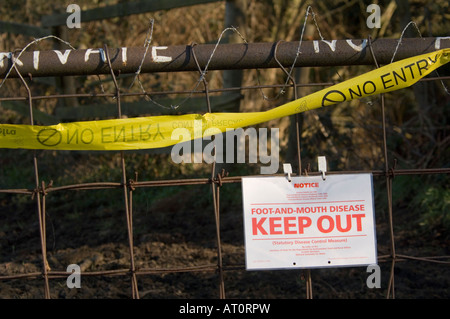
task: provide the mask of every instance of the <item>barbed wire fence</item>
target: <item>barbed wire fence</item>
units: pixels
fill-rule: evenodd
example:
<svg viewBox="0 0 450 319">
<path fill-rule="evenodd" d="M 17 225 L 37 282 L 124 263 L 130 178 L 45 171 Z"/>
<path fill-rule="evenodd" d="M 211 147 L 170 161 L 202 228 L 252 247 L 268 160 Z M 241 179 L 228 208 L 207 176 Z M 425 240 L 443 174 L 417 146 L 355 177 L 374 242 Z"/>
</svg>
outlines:
<svg viewBox="0 0 450 319">
<path fill-rule="evenodd" d="M 118 56 L 124 49 L 111 50 L 106 46 L 96 50 L 99 59 L 87 61 L 92 63 L 92 69 L 88 63 L 56 65 L 55 59 L 46 58 L 45 52 L 40 52 L 39 72 L 63 75 L 83 74 L 106 75 L 113 81 L 114 93 L 107 93 L 103 88 L 101 93 L 56 94 L 44 96 L 34 96 L 26 77 L 31 79 L 33 71 L 33 54 L 25 51 L 32 45 L 48 39 L 62 40 L 53 36 L 38 39 L 27 45 L 18 53 L 4 56 L 4 60 L 12 62 L 0 86 L 10 77 L 18 78 L 21 84 L 26 90 L 27 96 L 0 97 L 0 103 L 6 101 L 28 101 L 29 121 L 31 125 L 35 124 L 35 102 L 42 100 L 77 98 L 110 98 L 114 99 L 117 118 L 123 118 L 126 114 L 123 110 L 124 100 L 129 97 L 139 97 L 170 111 L 175 111 L 194 95 L 203 96 L 207 107 L 202 111 L 212 113 L 211 94 L 235 92 L 260 91 L 264 100 L 270 99 L 261 90 L 266 89 L 279 89 L 277 97 L 291 90 L 293 99 L 298 99 L 298 89 L 302 87 L 330 86 L 334 83 L 299 83 L 293 75 L 293 70 L 306 62 L 316 66 L 333 65 L 351 65 L 363 55 L 354 56 L 364 50 L 364 58 L 375 67 L 402 57 L 416 55 L 418 50 L 431 50 L 436 48 L 437 39 L 418 39 L 380 40 L 373 41 L 370 37 L 361 41 L 362 45 L 355 50 L 350 44 L 354 44 L 358 40 L 336 41 L 333 56 L 337 61 L 321 59 L 313 54 L 317 42 L 303 40 L 305 18 L 300 40 L 294 43 L 251 44 L 234 28 L 226 28 L 215 45 L 188 45 L 178 49 L 169 47 L 163 51 L 166 56 L 180 56 L 179 52 L 183 53 L 179 64 L 174 63 L 155 71 L 146 69 L 148 53 L 154 61 L 156 50 L 151 47 L 153 20 L 143 48 L 135 53 L 128 52 L 127 60 L 128 70 L 117 66 L 119 62 Z M 217 274 L 218 298 L 227 298 L 225 273 L 245 270 L 245 264 L 224 264 L 224 251 L 222 235 L 221 212 L 223 201 L 221 194 L 224 188 L 239 187 L 243 176 L 231 176 L 215 162 L 211 164 L 209 177 L 141 180 L 138 173 L 131 177 L 127 174 L 127 156 L 131 153 L 120 151 L 117 167 L 120 171 L 120 180 L 69 184 L 61 185 L 43 180 L 40 175 L 40 163 L 45 160 L 46 152 L 28 151 L 33 154 L 33 172 L 34 188 L 21 187 L 0 189 L 7 202 L 11 196 L 23 195 L 34 203 L 37 209 L 39 234 L 39 242 L 42 270 L 15 274 L 0 274 L 0 282 L 33 278 L 42 278 L 44 298 L 52 297 L 51 281 L 60 278 L 67 278 L 70 274 L 65 269 L 53 270 L 49 265 L 47 248 L 48 228 L 48 200 L 53 194 L 70 191 L 118 190 L 122 193 L 123 209 L 125 214 L 128 251 L 128 266 L 115 269 L 83 272 L 81 276 L 123 276 L 129 278 L 132 298 L 140 298 L 139 282 L 141 278 L 157 274 L 178 273 L 198 273 L 208 272 Z M 187 186 L 200 185 L 210 188 L 215 228 L 216 261 L 208 264 L 178 267 L 142 267 L 136 265 L 134 211 L 133 199 L 138 189 Z M 389 241 L 382 244 L 389 246 L 390 253 L 377 256 L 379 261 L 391 264 L 386 298 L 395 298 L 395 268 L 400 260 L 418 260 L 448 267 L 450 256 L 414 256 L 397 252 L 394 230 L 393 188 L 396 176 L 413 175 L 450 174 L 448 167 L 400 169 L 390 163 L 387 139 L 388 131 L 385 110 L 385 99 L 383 93 L 380 97 L 381 117 L 381 139 L 378 146 L 382 149 L 385 169 L 375 169 L 330 171 L 326 174 L 370 173 L 379 180 L 384 181 L 387 198 Z M 286 83 L 265 85 L 258 82 L 254 85 L 229 88 L 211 88 L 207 80 L 208 72 L 215 70 L 225 70 L 234 68 L 250 69 L 279 68 L 285 75 Z M 140 77 L 142 72 L 181 72 L 200 74 L 192 90 L 155 92 L 145 89 Z M 302 166 L 300 117 L 296 116 L 294 121 L 295 131 L 295 146 L 297 157 L 297 175 L 309 175 L 320 174 Z M 137 83 L 142 91 L 137 93 L 126 93 L 117 82 L 120 75 L 130 73 L 134 76 L 131 86 Z M 219 45 L 224 32 L 238 32 L 244 43 L 239 45 L 231 44 Z M 158 95 L 188 95 L 174 105 L 166 106 L 151 97 Z M 313 277 L 307 268 L 304 272 L 305 293 L 307 298 L 313 298 Z M 449 77 L 436 76 L 422 81 L 439 81 L 446 92 L 445 82 Z M 229 55 L 235 51 L 243 65 L 239 65 Z M 86 57 L 86 50 L 78 50 L 81 57 Z M 314 18 L 314 13 L 308 8 L 306 18 L 310 15 Z M 439 40 L 440 48 L 449 43 Z M 324 40 L 314 19 L 320 38 Z M 260 52 L 260 59 L 251 52 Z M 78 53 L 74 51 L 70 54 L 74 56 Z M 63 42 L 73 49 L 71 44 Z M 352 62 L 345 64 L 352 57 Z M 46 72 L 46 65 L 51 66 Z M 237 46 L 243 49 L 236 51 Z"/>
</svg>

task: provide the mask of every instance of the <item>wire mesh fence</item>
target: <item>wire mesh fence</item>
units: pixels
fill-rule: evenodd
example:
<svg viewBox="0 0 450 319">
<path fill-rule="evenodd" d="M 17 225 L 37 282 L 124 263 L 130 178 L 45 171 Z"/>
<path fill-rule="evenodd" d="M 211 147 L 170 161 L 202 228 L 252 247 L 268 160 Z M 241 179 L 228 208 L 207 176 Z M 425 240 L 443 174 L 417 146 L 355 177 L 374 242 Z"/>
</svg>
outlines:
<svg viewBox="0 0 450 319">
<path fill-rule="evenodd" d="M 11 256 L 19 256 L 18 250 L 29 251 L 20 263 L 33 266 L 11 269 L 19 261 L 3 257 L 0 282 L 14 294 L 23 294 L 32 285 L 40 287 L 44 297 L 75 297 L 76 293 L 66 287 L 66 280 L 71 274 L 64 266 L 75 263 L 81 264 L 83 288 L 97 278 L 105 282 L 91 286 L 100 292 L 115 285 L 120 292 L 117 296 L 144 298 L 167 296 L 225 297 L 240 298 L 259 296 L 255 291 L 262 291 L 264 297 L 289 298 L 296 296 L 352 296 L 365 295 L 392 298 L 403 288 L 414 294 L 400 282 L 400 288 L 395 287 L 398 265 L 420 261 L 437 268 L 437 272 L 446 272 L 450 256 L 422 254 L 416 241 L 404 250 L 398 249 L 396 224 L 409 218 L 403 214 L 408 208 L 394 203 L 396 182 L 404 176 L 424 177 L 441 175 L 443 182 L 448 181 L 449 168 L 444 165 L 432 167 L 430 161 L 412 168 L 398 168 L 390 134 L 399 127 L 389 119 L 386 109 L 395 98 L 395 91 L 387 102 L 385 95 L 361 103 L 372 112 L 363 114 L 363 123 L 352 125 L 352 131 L 370 130 L 373 140 L 339 144 L 339 133 L 332 137 L 317 112 L 292 117 L 284 130 L 292 137 L 286 147 L 286 159 L 294 164 L 296 176 L 315 175 L 310 163 L 314 156 L 325 153 L 330 158 L 341 157 L 339 148 L 350 147 L 347 154 L 348 161 L 342 160 L 326 174 L 371 173 L 375 179 L 377 217 L 378 259 L 386 279 L 383 291 L 371 292 L 365 285 L 366 271 L 360 271 L 356 279 L 354 269 L 324 270 L 309 269 L 287 272 L 266 272 L 276 283 L 282 277 L 291 279 L 292 287 L 280 287 L 275 284 L 254 284 L 264 275 L 245 272 L 243 234 L 240 208 L 240 184 L 243 177 L 255 174 L 250 165 L 221 164 L 179 165 L 171 163 L 168 150 L 104 152 L 1 150 L 2 166 L 18 171 L 6 174 L 0 190 L 2 203 L 2 249 L 10 251 Z M 107 77 L 97 83 L 101 91 L 41 95 L 33 93 L 33 88 L 41 85 L 32 77 L 32 71 L 23 74 L 14 63 L 9 69 L 18 90 L 0 98 L 0 103 L 27 102 L 24 113 L 31 125 L 48 120 L 42 106 L 51 101 L 57 104 L 74 98 L 85 103 L 74 108 L 56 107 L 56 112 L 64 119 L 130 117 L 150 113 L 174 114 L 183 112 L 177 107 L 196 98 L 192 112 L 203 113 L 224 110 L 223 105 L 239 103 L 258 96 L 267 104 L 267 92 L 281 92 L 282 99 L 298 99 L 300 90 L 331 86 L 336 81 L 301 82 L 300 78 L 286 69 L 295 61 L 295 54 L 287 53 L 282 62 L 277 53 L 284 46 L 280 41 L 263 49 L 247 43 L 248 51 L 272 56 L 268 66 L 266 57 L 259 62 L 250 57 L 251 64 L 237 67 L 232 55 L 237 45 L 198 47 L 194 45 L 182 47 L 184 64 L 171 70 L 141 70 L 153 76 L 163 77 L 159 73 L 179 71 L 199 79 L 194 89 L 144 89 L 145 79 L 140 73 L 141 92 L 124 92 L 123 85 L 128 79 L 114 66 L 122 49 L 111 51 L 105 45 L 97 60 L 91 60 L 96 70 L 86 72 Z M 286 79 L 285 83 L 262 84 L 263 75 L 257 72 L 258 83 L 234 87 L 212 86 L 214 73 L 239 68 L 251 72 L 262 69 L 277 69 Z M 45 73 L 48 62 L 50 75 L 74 75 L 84 65 L 75 63 L 61 67 L 43 52 L 39 72 Z M 440 85 L 449 78 L 440 75 L 424 79 L 420 83 L 438 83 L 430 90 L 440 90 L 435 99 L 449 99 Z M 120 253 L 113 253 L 113 246 L 103 246 L 103 253 L 82 253 L 87 245 L 123 245 Z M 399 54 L 408 56 L 420 46 L 418 40 L 407 39 Z M 363 148 L 376 149 L 377 159 L 368 163 L 357 156 Z M 365 58 L 377 67 L 380 62 L 368 38 Z M 347 64 L 314 57 L 309 67 L 321 68 L 328 63 L 341 66 Z M 139 59 L 129 64 L 135 70 L 137 65 L 153 65 L 143 62 L 141 50 L 135 54 Z M 443 135 L 439 149 L 448 155 L 448 138 Z M 33 53 L 21 57 L 22 64 L 32 67 Z M 324 137 L 320 140 L 307 132 L 315 125 Z M 134 104 L 127 104 L 127 99 L 145 100 L 145 110 Z M 338 292 L 331 280 L 344 282 L 344 292 Z M 340 62 L 351 52 L 339 51 L 333 54 Z M 169 107 L 163 108 L 164 97 L 175 97 Z M 446 251 L 446 239 L 442 239 L 433 243 Z M 304 42 L 305 50 L 314 50 L 314 42 Z M 437 278 L 436 286 L 448 284 L 448 279 Z M 22 207 L 21 216 L 14 216 L 16 207 Z M 69 259 L 75 250 L 83 256 Z M 26 220 L 31 229 L 20 226 Z M 430 156 L 436 156 L 434 145 Z M 430 39 L 426 48 L 437 39 Z M 346 132 L 341 139 L 350 138 Z M 79 56 L 87 57 L 84 50 Z M 426 277 L 426 284 L 433 280 Z"/>
</svg>

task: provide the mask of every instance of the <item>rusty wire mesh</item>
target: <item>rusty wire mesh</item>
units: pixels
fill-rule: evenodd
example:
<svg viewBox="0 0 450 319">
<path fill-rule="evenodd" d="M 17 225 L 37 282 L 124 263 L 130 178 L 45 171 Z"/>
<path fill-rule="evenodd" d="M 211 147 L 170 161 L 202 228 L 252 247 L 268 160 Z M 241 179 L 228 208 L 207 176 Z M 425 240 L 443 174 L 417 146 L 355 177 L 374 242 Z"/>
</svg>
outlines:
<svg viewBox="0 0 450 319">
<path fill-rule="evenodd" d="M 53 194 L 70 191 L 79 192 L 89 192 L 92 197 L 96 190 L 119 191 L 124 206 L 118 210 L 124 210 L 126 235 L 129 254 L 127 258 L 129 266 L 95 271 L 86 271 L 82 273 L 82 279 L 89 276 L 108 277 L 121 276 L 129 279 L 132 298 L 140 298 L 140 294 L 149 287 L 139 287 L 139 281 L 147 276 L 174 273 L 210 273 L 215 275 L 218 288 L 218 298 L 227 298 L 227 286 L 226 273 L 245 271 L 245 265 L 241 263 L 224 263 L 223 230 L 221 223 L 221 210 L 224 203 L 220 195 L 224 188 L 239 187 L 242 175 L 229 176 L 226 170 L 218 169 L 215 162 L 210 166 L 210 175 L 196 178 L 185 178 L 181 176 L 177 178 L 153 178 L 141 179 L 142 173 L 137 171 L 131 178 L 127 169 L 128 158 L 133 156 L 133 152 L 118 152 L 118 160 L 111 164 L 111 169 L 120 168 L 120 181 L 114 176 L 108 181 L 98 181 L 60 185 L 55 182 L 45 181 L 40 175 L 40 163 L 45 161 L 46 152 L 28 151 L 22 152 L 16 151 L 17 156 L 32 156 L 34 187 L 17 187 L 0 189 L 6 201 L 11 200 L 12 196 L 24 195 L 25 201 L 34 203 L 32 210 L 37 209 L 37 226 L 40 233 L 33 240 L 39 243 L 41 258 L 41 270 L 12 274 L 0 274 L 0 282 L 37 278 L 42 285 L 44 298 L 52 297 L 51 282 L 59 278 L 67 278 L 68 274 L 65 269 L 53 269 L 49 266 L 48 241 L 49 233 L 48 210 L 53 208 L 47 203 Z M 216 250 L 216 261 L 208 263 L 173 267 L 161 265 L 147 266 L 136 266 L 135 248 L 134 195 L 141 189 L 190 186 L 201 186 L 204 193 L 200 196 L 211 196 L 212 210 L 207 213 L 213 215 L 215 232 L 208 240 Z M 390 163 L 387 137 L 388 133 L 386 120 L 384 95 L 381 95 L 380 109 L 382 126 L 378 132 L 381 138 L 375 148 L 381 148 L 384 160 L 383 169 L 377 168 L 331 171 L 327 174 L 336 174 L 370 172 L 384 187 L 387 197 L 388 225 L 387 236 L 382 244 L 389 247 L 389 253 L 378 255 L 379 262 L 389 264 L 389 277 L 386 297 L 391 298 L 395 297 L 394 283 L 395 279 L 395 268 L 400 261 L 417 260 L 449 267 L 448 256 L 425 256 L 404 254 L 397 251 L 394 230 L 395 221 L 394 214 L 395 208 L 392 201 L 395 178 L 404 175 L 450 174 L 450 167 L 400 169 Z M 28 94 L 24 96 L 1 97 L 0 101 L 28 101 L 29 119 L 33 125 L 34 104 L 40 100 L 79 98 L 91 99 L 114 98 L 118 119 L 123 116 L 121 105 L 128 96 L 144 98 L 150 94 L 179 95 L 190 93 L 204 97 L 206 102 L 205 112 L 211 112 L 210 94 L 234 91 L 244 94 L 249 91 L 286 88 L 284 84 L 253 85 L 230 88 L 211 88 L 205 78 L 202 82 L 203 86 L 194 92 L 175 90 L 160 92 L 122 93 L 117 81 L 117 76 L 110 67 L 114 89 L 113 93 L 103 93 L 56 94 L 45 96 L 33 96 L 29 83 L 20 74 L 20 82 Z M 300 114 L 292 123 L 295 127 L 295 144 L 297 164 L 297 175 L 317 174 L 308 167 L 302 167 Z M 302 270 L 301 284 L 305 286 L 304 294 L 308 298 L 313 298 L 314 271 Z M 299 83 L 282 68 L 288 77 L 287 87 L 292 90 L 292 98 L 298 98 L 297 88 L 309 86 L 327 86 L 333 83 Z M 438 81 L 447 78 L 435 77 L 424 81 Z M 182 210 L 177 212 L 180 216 L 184 215 Z M 183 218 L 195 218 L 195 216 L 183 216 Z M 110 59 L 107 55 L 107 61 L 111 67 Z M 9 151 L 7 157 L 15 153 Z M 11 210 L 5 214 L 15 214 Z M 78 223 L 82 218 L 71 222 Z M 246 297 L 233 294 L 234 297 Z M 78 151 L 74 156 L 81 156 Z M 120 196 L 115 191 L 113 196 Z M 67 204 L 71 205 L 70 198 Z M 46 168 L 47 172 L 52 168 Z"/>
</svg>

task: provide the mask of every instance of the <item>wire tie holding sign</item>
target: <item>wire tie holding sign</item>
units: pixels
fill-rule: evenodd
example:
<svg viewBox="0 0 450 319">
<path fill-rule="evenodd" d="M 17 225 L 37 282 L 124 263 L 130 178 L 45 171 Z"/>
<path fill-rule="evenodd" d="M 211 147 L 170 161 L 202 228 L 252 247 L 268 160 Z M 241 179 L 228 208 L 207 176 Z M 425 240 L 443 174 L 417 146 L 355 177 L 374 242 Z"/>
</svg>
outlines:
<svg viewBox="0 0 450 319">
<path fill-rule="evenodd" d="M 311 170 L 311 165 L 312 164 L 308 163 L 306 169 L 305 167 L 304 172 L 305 176 L 308 176 L 308 172 L 312 171 Z"/>
<path fill-rule="evenodd" d="M 327 170 L 327 166 L 326 157 L 324 156 L 318 156 L 318 170 L 322 175 L 322 179 L 325 180 L 326 180 L 326 178 L 325 174 Z"/>
<path fill-rule="evenodd" d="M 292 171 L 292 167 L 290 163 L 284 163 L 283 166 L 283 170 L 286 175 L 287 173 L 287 178 L 290 183 L 292 181 L 291 177 Z"/>
<path fill-rule="evenodd" d="M 395 157 L 393 160 L 393 166 L 389 169 L 389 173 L 388 176 L 392 176 L 390 177 L 395 178 L 395 171 L 397 164 L 397 160 Z"/>
</svg>

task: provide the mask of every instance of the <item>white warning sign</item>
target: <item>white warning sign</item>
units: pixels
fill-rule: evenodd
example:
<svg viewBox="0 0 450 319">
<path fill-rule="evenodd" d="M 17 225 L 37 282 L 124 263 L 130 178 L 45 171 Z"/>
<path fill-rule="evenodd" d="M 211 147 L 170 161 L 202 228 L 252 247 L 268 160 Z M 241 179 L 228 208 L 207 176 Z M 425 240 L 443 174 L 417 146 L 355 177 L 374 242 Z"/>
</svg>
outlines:
<svg viewBox="0 0 450 319">
<path fill-rule="evenodd" d="M 322 176 L 292 177 L 290 182 L 286 177 L 250 177 L 242 179 L 246 262 L 247 270 L 361 266 L 377 263 L 372 174 L 346 174 L 344 175 L 328 175 L 324 180 Z"/>
</svg>

